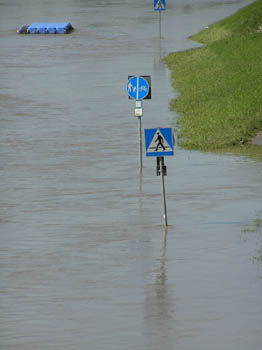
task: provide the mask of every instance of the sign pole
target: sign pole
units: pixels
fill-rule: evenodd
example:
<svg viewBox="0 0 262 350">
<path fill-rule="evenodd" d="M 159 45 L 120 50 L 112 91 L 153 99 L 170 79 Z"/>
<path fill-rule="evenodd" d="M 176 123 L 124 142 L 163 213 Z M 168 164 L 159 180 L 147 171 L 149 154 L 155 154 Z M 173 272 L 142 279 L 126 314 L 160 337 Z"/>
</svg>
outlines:
<svg viewBox="0 0 262 350">
<path fill-rule="evenodd" d="M 142 168 L 142 122 L 141 118 L 143 114 L 142 103 L 142 101 L 138 100 L 136 100 L 135 116 L 138 118 L 138 136 L 139 146 L 139 163 L 140 171 Z"/>
<path fill-rule="evenodd" d="M 159 36 L 161 40 L 161 11 L 159 11 Z"/>
<path fill-rule="evenodd" d="M 154 11 L 158 11 L 159 13 L 159 32 L 160 40 L 162 36 L 161 29 L 161 12 L 166 10 L 166 0 L 154 0 Z"/>
<path fill-rule="evenodd" d="M 164 156 L 174 156 L 174 141 L 173 132 L 172 128 L 153 128 L 151 129 L 145 129 L 145 139 L 146 157 L 156 157 L 156 175 L 161 176 L 162 194 L 164 213 L 163 215 L 165 227 L 168 227 L 166 202 L 165 189 L 164 176 L 167 176 L 167 168 L 164 163 Z"/>
<path fill-rule="evenodd" d="M 151 88 L 147 80 L 148 77 L 151 85 L 151 78 L 146 76 L 131 76 L 128 80 L 127 87 L 127 91 L 129 95 L 129 97 L 135 100 L 136 102 L 135 113 L 135 117 L 138 117 L 138 123 L 139 145 L 139 163 L 140 171 L 142 168 L 142 133 L 141 118 L 143 114 L 142 104 L 142 100 L 146 98 L 149 93 L 149 100 L 151 97 Z"/>
<path fill-rule="evenodd" d="M 138 122 L 139 138 L 139 166 L 141 170 L 142 168 L 142 133 L 141 120 L 141 116 L 139 116 L 138 118 Z"/>
<path fill-rule="evenodd" d="M 161 176 L 162 190 L 162 194 L 163 202 L 164 212 L 163 216 L 164 218 L 165 226 L 168 226 L 167 217 L 166 199 L 165 196 L 165 188 L 164 177 L 166 173 L 165 167 L 164 164 L 164 157 L 160 156 L 162 157 L 157 157 L 159 158 L 160 168 Z"/>
</svg>

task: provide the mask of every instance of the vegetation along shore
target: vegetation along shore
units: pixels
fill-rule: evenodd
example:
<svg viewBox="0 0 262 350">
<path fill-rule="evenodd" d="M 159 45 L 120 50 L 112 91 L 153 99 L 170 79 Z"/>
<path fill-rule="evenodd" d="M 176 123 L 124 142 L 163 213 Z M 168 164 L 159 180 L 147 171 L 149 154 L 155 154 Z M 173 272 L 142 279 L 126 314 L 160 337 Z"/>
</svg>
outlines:
<svg viewBox="0 0 262 350">
<path fill-rule="evenodd" d="M 213 151 L 240 149 L 244 151 L 253 147 L 256 153 L 262 154 L 262 147 L 258 145 L 261 141 L 262 120 L 262 0 L 257 0 L 234 14 L 204 29 L 199 33 L 189 38 L 204 44 L 201 47 L 169 54 L 166 58 L 166 62 L 172 73 L 171 77 L 173 87 L 179 92 L 179 96 L 171 101 L 171 106 L 180 116 L 178 122 L 178 136 L 181 146 L 185 148 Z"/>
</svg>

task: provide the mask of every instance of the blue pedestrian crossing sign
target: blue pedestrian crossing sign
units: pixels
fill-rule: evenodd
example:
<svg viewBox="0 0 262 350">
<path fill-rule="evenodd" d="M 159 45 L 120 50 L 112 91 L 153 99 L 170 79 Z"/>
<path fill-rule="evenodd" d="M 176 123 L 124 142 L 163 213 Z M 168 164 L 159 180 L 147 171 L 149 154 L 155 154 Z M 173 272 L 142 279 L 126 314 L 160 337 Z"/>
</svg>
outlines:
<svg viewBox="0 0 262 350">
<path fill-rule="evenodd" d="M 149 91 L 149 85 L 147 81 L 147 80 L 140 76 L 134 76 L 128 80 L 127 87 L 127 91 L 130 97 L 136 100 L 141 100 L 145 98 L 148 95 Z"/>
<path fill-rule="evenodd" d="M 172 128 L 155 128 L 151 129 L 145 129 L 145 140 L 146 156 L 150 157 L 151 156 L 159 157 L 160 156 L 169 156 L 174 155 L 173 134 Z"/>
<path fill-rule="evenodd" d="M 165 11 L 166 9 L 166 0 L 154 0 L 154 11 Z"/>
</svg>

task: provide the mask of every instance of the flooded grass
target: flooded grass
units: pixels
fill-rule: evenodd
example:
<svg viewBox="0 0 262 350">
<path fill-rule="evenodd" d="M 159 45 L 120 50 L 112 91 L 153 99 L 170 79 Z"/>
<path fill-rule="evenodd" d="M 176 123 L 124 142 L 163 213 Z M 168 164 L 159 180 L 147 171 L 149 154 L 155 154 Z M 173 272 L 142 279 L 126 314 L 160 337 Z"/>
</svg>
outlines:
<svg viewBox="0 0 262 350">
<path fill-rule="evenodd" d="M 257 246 L 259 246 L 259 249 L 258 247 L 256 253 L 251 259 L 252 261 L 257 263 L 262 264 L 262 212 L 261 212 L 257 214 L 257 218 L 255 219 L 254 220 L 251 226 L 247 226 L 242 229 L 242 232 L 247 233 L 256 233 L 257 235 L 258 243 L 257 241 Z"/>
<path fill-rule="evenodd" d="M 252 258 L 253 262 L 256 262 L 262 264 L 262 248 L 260 248 L 257 253 L 257 256 L 253 256 Z"/>
<path fill-rule="evenodd" d="M 258 222 L 254 222 L 254 226 L 250 227 L 247 227 L 242 230 L 244 232 L 258 232 L 259 228 L 261 228 L 262 222 L 262 220 L 259 220 L 259 224 L 256 223 Z"/>
<path fill-rule="evenodd" d="M 262 13 L 262 1 L 256 2 L 241 10 L 234 15 L 210 27 L 192 38 L 208 45 L 199 48 L 171 54 L 166 58 L 166 62 L 172 73 L 172 86 L 180 92 L 180 96 L 171 101 L 171 108 L 182 114 L 178 122 L 180 130 L 179 137 L 181 146 L 190 149 L 199 149 L 205 151 L 209 151 L 226 149 L 232 152 L 236 146 L 245 146 L 240 149 L 244 151 L 245 147 L 249 142 L 262 128 L 262 113 L 261 109 L 262 97 L 262 68 L 261 64 L 262 48 L 262 36 L 260 32 Z M 262 156 L 262 147 L 256 147 L 255 153 Z"/>
</svg>

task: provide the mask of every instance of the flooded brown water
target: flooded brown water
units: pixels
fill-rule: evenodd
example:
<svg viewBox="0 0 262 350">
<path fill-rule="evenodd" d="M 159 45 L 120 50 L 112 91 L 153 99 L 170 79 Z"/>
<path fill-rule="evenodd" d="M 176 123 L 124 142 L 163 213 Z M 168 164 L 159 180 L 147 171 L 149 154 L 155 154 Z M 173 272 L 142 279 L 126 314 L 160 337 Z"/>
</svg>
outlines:
<svg viewBox="0 0 262 350">
<path fill-rule="evenodd" d="M 137 121 L 134 117 L 134 102 L 127 99 L 126 88 L 127 76 L 134 74 L 152 75 L 152 101 L 144 101 L 143 127 L 174 127 L 176 115 L 169 110 L 169 102 L 175 93 L 171 88 L 169 72 L 161 59 L 170 52 L 198 46 L 186 38 L 205 26 L 236 11 L 251 1 L 168 0 L 168 9 L 162 16 L 163 39 L 158 39 L 158 14 L 153 11 L 152 1 L 103 0 L 39 1 L 0 0 L 0 171 L 1 183 L 0 206 L 0 348 L 4 350 L 95 350 L 108 349 L 171 350 L 195 349 L 260 350 L 262 341 L 262 267 L 251 259 L 257 252 L 258 237 L 256 233 L 244 233 L 242 229 L 251 223 L 261 209 L 262 181 L 262 162 L 241 157 L 186 151 L 175 146 L 175 156 L 166 160 L 169 175 L 165 178 L 169 227 L 166 232 L 163 227 L 160 178 L 155 176 L 155 159 L 143 159 L 143 173 L 139 175 Z M 76 29 L 71 35 L 17 35 L 16 28 L 36 21 L 70 21 Z"/>
</svg>

